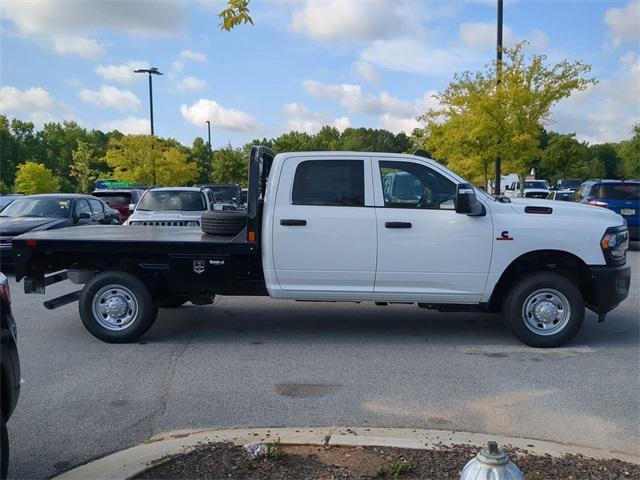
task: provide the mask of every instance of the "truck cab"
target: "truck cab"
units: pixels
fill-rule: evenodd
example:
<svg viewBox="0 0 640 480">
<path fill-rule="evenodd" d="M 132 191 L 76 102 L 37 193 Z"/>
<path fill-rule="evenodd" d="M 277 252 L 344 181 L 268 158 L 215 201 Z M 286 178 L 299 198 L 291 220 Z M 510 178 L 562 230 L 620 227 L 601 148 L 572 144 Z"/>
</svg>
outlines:
<svg viewBox="0 0 640 480">
<path fill-rule="evenodd" d="M 532 347 L 554 347 L 570 341 L 580 329 L 586 307 L 598 313 L 600 320 L 628 296 L 630 277 L 626 256 L 629 235 L 623 218 L 614 212 L 593 206 L 534 198 L 494 198 L 432 159 L 421 155 L 350 152 L 323 152 L 275 153 L 265 147 L 253 147 L 250 158 L 248 202 L 244 223 L 230 233 L 224 211 L 202 214 L 214 217 L 225 234 L 203 234 L 192 229 L 122 228 L 84 234 L 76 228 L 73 237 L 63 231 L 36 233 L 13 240 L 18 253 L 16 273 L 28 292 L 42 292 L 64 270 L 84 287 L 75 295 L 49 302 L 54 307 L 79 299 L 81 317 L 89 332 L 109 342 L 133 341 L 152 325 L 158 307 L 185 303 L 211 303 L 215 295 L 268 295 L 279 299 L 389 303 L 398 302 L 441 311 L 481 311 L 501 313 L 518 338 Z M 237 221 L 238 212 L 228 212 L 229 220 Z"/>
</svg>

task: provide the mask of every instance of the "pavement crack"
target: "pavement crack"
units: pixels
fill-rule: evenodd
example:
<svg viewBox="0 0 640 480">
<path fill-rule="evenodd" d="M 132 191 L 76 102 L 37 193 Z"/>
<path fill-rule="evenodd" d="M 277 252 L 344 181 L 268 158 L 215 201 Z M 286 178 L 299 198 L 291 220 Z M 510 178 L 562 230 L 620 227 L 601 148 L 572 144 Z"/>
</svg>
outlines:
<svg viewBox="0 0 640 480">
<path fill-rule="evenodd" d="M 203 309 L 204 311 L 194 323 L 192 328 L 186 341 L 177 352 L 177 353 L 170 358 L 170 363 L 167 369 L 167 373 L 162 381 L 161 392 L 158 406 L 152 411 L 130 426 L 127 430 L 132 430 L 137 429 L 140 425 L 145 425 L 145 434 L 146 438 L 150 438 L 155 432 L 155 428 L 154 424 L 157 419 L 165 414 L 167 406 L 167 401 L 171 388 L 177 367 L 180 361 L 185 354 L 194 339 L 196 331 L 202 323 L 208 313 L 207 309 Z"/>
</svg>

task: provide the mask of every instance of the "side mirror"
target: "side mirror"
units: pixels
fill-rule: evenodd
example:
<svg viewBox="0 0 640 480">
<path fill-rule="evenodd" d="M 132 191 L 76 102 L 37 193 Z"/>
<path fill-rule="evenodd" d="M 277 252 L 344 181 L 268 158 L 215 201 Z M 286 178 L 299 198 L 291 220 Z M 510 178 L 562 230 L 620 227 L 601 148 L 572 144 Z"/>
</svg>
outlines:
<svg viewBox="0 0 640 480">
<path fill-rule="evenodd" d="M 135 209 L 136 204 L 134 203 L 130 203 L 128 207 L 130 212 L 133 212 Z"/>
<path fill-rule="evenodd" d="M 466 183 L 458 184 L 456 193 L 455 202 L 456 212 L 462 214 L 466 214 L 470 216 L 482 216 L 486 214 L 485 207 L 477 199 L 475 191 L 471 185 Z"/>
<path fill-rule="evenodd" d="M 74 218 L 76 222 L 80 220 L 86 219 L 90 219 L 91 218 L 91 214 L 87 212 L 82 212 L 78 214 Z"/>
</svg>

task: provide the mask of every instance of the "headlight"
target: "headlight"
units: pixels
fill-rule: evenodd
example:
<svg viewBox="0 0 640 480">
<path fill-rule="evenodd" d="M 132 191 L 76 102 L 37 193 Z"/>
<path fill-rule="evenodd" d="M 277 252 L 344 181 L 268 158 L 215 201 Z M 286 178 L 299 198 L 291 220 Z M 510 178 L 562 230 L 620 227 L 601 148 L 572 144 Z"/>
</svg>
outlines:
<svg viewBox="0 0 640 480">
<path fill-rule="evenodd" d="M 623 264 L 625 260 L 625 255 L 629 245 L 629 234 L 626 226 L 607 229 L 601 241 L 601 247 L 607 259 L 607 263 L 619 264 Z"/>
</svg>

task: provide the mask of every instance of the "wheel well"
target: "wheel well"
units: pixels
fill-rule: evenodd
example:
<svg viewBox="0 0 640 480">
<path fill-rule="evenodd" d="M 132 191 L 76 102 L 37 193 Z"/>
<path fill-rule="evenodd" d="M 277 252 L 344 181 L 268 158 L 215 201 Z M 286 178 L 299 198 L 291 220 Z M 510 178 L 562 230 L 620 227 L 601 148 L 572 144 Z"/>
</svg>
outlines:
<svg viewBox="0 0 640 480">
<path fill-rule="evenodd" d="M 501 312 L 503 300 L 512 286 L 520 276 L 533 272 L 548 271 L 560 274 L 576 284 L 585 298 L 589 298 L 590 292 L 589 271 L 587 265 L 578 257 L 568 252 L 555 250 L 540 250 L 526 253 L 515 259 L 505 270 L 496 284 L 489 302 L 490 311 Z"/>
<path fill-rule="evenodd" d="M 2 418 L 6 420 L 7 415 L 10 407 L 10 391 L 8 383 L 8 376 L 6 375 L 3 367 L 0 373 L 0 410 L 2 414 Z M 3 343 L 3 348 L 5 346 Z"/>
</svg>

